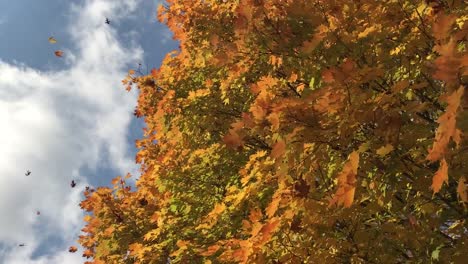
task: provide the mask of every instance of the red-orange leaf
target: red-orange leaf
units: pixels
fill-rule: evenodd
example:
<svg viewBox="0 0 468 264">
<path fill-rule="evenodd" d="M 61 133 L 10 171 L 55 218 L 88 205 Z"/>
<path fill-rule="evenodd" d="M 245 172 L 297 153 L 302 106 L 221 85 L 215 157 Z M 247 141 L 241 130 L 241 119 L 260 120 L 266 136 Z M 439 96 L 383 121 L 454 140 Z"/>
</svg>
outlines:
<svg viewBox="0 0 468 264">
<path fill-rule="evenodd" d="M 207 247 L 209 248 L 205 251 L 201 253 L 200 254 L 200 255 L 205 256 L 210 256 L 214 254 L 219 250 L 220 246 L 218 245 L 213 245 L 209 247 Z"/>
<path fill-rule="evenodd" d="M 272 158 L 276 158 L 280 157 L 285 153 L 286 149 L 286 145 L 284 141 L 283 140 L 279 140 L 273 147 L 271 152 L 271 156 Z"/>
<path fill-rule="evenodd" d="M 345 207 L 350 207 L 352 204 L 354 199 L 355 187 L 358 166 L 359 164 L 359 156 L 358 152 L 354 151 L 350 155 L 341 173 L 337 176 L 338 180 L 338 188 L 335 194 L 330 202 L 330 205 L 336 204 L 338 205 L 342 205 Z"/>
<path fill-rule="evenodd" d="M 464 87 L 460 85 L 460 88 L 452 93 L 446 100 L 449 103 L 444 114 L 438 118 L 439 127 L 438 127 L 433 145 L 428 154 L 427 159 L 433 162 L 442 158 L 446 151 L 447 146 L 451 138 L 452 138 L 457 145 L 460 143 L 461 137 L 461 131 L 456 128 L 456 117 L 462 95 L 463 95 Z"/>
<path fill-rule="evenodd" d="M 93 256 L 93 252 L 90 250 L 88 249 L 84 251 L 82 255 L 83 257 L 90 258 Z"/>
<path fill-rule="evenodd" d="M 432 188 L 434 193 L 435 193 L 439 192 L 444 182 L 446 182 L 448 185 L 448 167 L 445 159 L 442 159 L 441 163 L 440 161 L 440 166 L 438 170 L 433 177 L 433 179 L 431 187 Z"/>
<path fill-rule="evenodd" d="M 77 251 L 77 247 L 75 246 L 70 246 L 68 251 L 72 253 L 76 252 Z"/>
<path fill-rule="evenodd" d="M 58 50 L 54 52 L 55 56 L 60 57 L 62 57 L 64 52 L 60 50 Z"/>
</svg>

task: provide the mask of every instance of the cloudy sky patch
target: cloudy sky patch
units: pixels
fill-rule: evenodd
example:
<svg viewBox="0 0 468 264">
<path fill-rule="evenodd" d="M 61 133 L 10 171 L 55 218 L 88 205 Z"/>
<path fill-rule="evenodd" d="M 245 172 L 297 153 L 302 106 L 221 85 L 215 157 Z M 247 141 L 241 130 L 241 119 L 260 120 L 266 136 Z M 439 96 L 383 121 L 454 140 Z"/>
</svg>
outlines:
<svg viewBox="0 0 468 264">
<path fill-rule="evenodd" d="M 50 3 L 62 7 L 60 18 L 62 31 L 57 37 L 58 43 L 53 45 L 46 42 L 49 35 L 41 35 L 44 44 L 34 46 L 36 39 L 31 40 L 29 48 L 36 51 L 28 57 L 22 57 L 27 50 L 21 46 L 0 48 L 0 216 L 0 263 L 84 263 L 80 253 L 71 254 L 67 250 L 70 245 L 75 245 L 82 226 L 83 213 L 78 206 L 85 186 L 108 184 L 110 178 L 130 172 L 137 177 L 138 167 L 134 162 L 134 139 L 141 136 L 142 121 L 135 120 L 132 114 L 136 103 L 136 90 L 129 93 L 122 87 L 121 82 L 127 71 L 140 63 L 156 67 L 166 52 L 175 48 L 175 43 L 161 47 L 154 46 L 165 36 L 162 26 L 148 23 L 148 6 L 153 7 L 157 1 L 152 2 L 136 0 L 88 0 L 71 3 L 64 9 L 63 3 Z M 24 35 L 14 35 L 10 32 L 2 32 L 10 35 L 9 46 L 19 39 L 27 40 Z M 36 21 L 29 21 L 29 28 L 19 23 L 17 27 L 27 29 L 36 38 L 34 25 Z M 53 57 L 53 49 L 60 49 L 65 52 L 63 58 Z M 0 19 L 21 9 L 9 6 L 9 14 L 0 14 Z M 70 187 L 71 179 L 78 183 L 74 189 Z M 110 25 L 103 23 L 107 16 L 111 21 Z M 32 171 L 30 176 L 23 175 L 27 169 Z M 4 25 L 0 25 L 0 36 Z M 154 48 L 147 48 L 151 42 Z M 53 23 L 58 20 L 50 18 Z M 50 31 L 57 26 L 52 25 Z M 45 26 L 43 22 L 36 23 Z M 19 247 L 23 243 L 27 245 Z"/>
</svg>

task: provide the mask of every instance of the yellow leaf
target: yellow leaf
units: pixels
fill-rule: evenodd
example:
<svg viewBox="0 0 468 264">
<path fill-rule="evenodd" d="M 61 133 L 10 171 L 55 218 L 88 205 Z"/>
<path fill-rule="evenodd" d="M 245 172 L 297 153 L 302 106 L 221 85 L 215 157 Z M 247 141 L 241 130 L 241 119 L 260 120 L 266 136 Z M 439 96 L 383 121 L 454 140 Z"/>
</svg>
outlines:
<svg viewBox="0 0 468 264">
<path fill-rule="evenodd" d="M 134 75 L 135 74 L 135 70 L 131 69 L 128 71 L 129 76 L 130 75 Z"/>
<path fill-rule="evenodd" d="M 363 38 L 367 36 L 371 33 L 375 31 L 380 28 L 380 25 L 373 25 L 367 28 L 362 32 L 361 31 L 358 35 L 358 39 L 359 39 Z"/>
<path fill-rule="evenodd" d="M 58 41 L 53 37 L 49 37 L 48 39 L 49 43 L 54 44 Z"/>
<path fill-rule="evenodd" d="M 357 152 L 359 153 L 363 153 L 367 151 L 368 150 L 370 146 L 370 142 L 368 141 L 366 142 L 361 144 L 359 147 Z"/>
<path fill-rule="evenodd" d="M 393 151 L 394 147 L 390 144 L 385 145 L 387 146 L 383 146 L 376 151 L 377 154 L 383 157 L 384 156 L 385 156 L 392 151 Z"/>
<path fill-rule="evenodd" d="M 440 162 L 440 166 L 438 170 L 433 177 L 431 188 L 432 188 L 434 193 L 438 193 L 440 190 L 444 182 L 446 182 L 448 185 L 448 167 L 445 158 Z"/>
</svg>

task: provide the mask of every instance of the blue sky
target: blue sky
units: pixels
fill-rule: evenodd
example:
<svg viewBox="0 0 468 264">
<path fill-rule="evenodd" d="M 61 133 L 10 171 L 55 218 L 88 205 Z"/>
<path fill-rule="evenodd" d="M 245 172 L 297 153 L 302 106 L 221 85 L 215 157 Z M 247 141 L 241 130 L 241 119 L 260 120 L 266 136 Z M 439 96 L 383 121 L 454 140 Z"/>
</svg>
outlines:
<svg viewBox="0 0 468 264">
<path fill-rule="evenodd" d="M 72 1 L 54 0 L 18 0 L 0 2 L 0 98 L 0 263 L 16 264 L 27 263 L 84 263 L 80 251 L 71 255 L 67 250 L 70 245 L 77 245 L 76 240 L 83 225 L 83 213 L 78 206 L 85 186 L 95 186 L 109 185 L 111 178 L 131 172 L 138 178 L 138 166 L 134 162 L 135 149 L 134 140 L 141 137 L 142 120 L 135 119 L 132 114 L 136 103 L 136 91 L 126 92 L 121 82 L 129 69 L 135 69 L 141 62 L 144 71 L 158 66 L 166 53 L 178 47 L 166 27 L 155 20 L 158 0 L 76 0 Z M 62 58 L 55 57 L 53 53 L 59 49 L 65 51 Z M 58 42 L 51 45 L 47 40 L 49 36 L 54 36 Z M 78 183 L 73 190 L 69 185 L 72 179 Z M 110 19 L 111 25 L 104 24 L 105 16 Z M 31 176 L 24 176 L 25 170 L 31 170 Z M 19 247 L 23 242 L 27 246 Z"/>
</svg>

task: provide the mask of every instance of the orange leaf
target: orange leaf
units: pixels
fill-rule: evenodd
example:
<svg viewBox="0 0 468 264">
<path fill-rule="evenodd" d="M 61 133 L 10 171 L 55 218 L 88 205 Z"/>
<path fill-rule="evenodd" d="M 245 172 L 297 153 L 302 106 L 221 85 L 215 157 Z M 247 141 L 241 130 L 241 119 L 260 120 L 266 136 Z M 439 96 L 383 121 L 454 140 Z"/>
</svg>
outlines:
<svg viewBox="0 0 468 264">
<path fill-rule="evenodd" d="M 158 76 L 158 70 L 154 68 L 151 70 L 151 74 L 153 78 L 157 78 Z"/>
<path fill-rule="evenodd" d="M 60 50 L 58 50 L 54 52 L 55 56 L 60 57 L 62 57 L 64 52 Z"/>
<path fill-rule="evenodd" d="M 207 247 L 209 248 L 205 251 L 199 254 L 202 256 L 210 256 L 214 254 L 219 250 L 220 246 L 218 245 L 213 245 L 209 247 Z"/>
<path fill-rule="evenodd" d="M 262 227 L 261 232 L 263 235 L 262 240 L 259 242 L 262 244 L 266 243 L 271 238 L 273 234 L 279 226 L 280 220 L 276 218 L 271 220 Z"/>
<path fill-rule="evenodd" d="M 279 118 L 279 114 L 276 112 L 272 112 L 267 118 L 267 120 L 271 123 L 272 127 L 272 130 L 275 131 L 279 129 L 280 122 Z"/>
<path fill-rule="evenodd" d="M 77 247 L 73 246 L 70 246 L 68 251 L 72 253 L 76 252 L 77 251 Z"/>
<path fill-rule="evenodd" d="M 432 25 L 432 29 L 434 37 L 438 40 L 442 40 L 448 37 L 448 35 L 450 32 L 452 24 L 454 23 L 457 17 L 454 15 L 447 15 L 446 16 L 444 12 L 439 12 L 436 19 L 434 24 Z"/>
<path fill-rule="evenodd" d="M 83 257 L 90 258 L 93 256 L 93 252 L 90 250 L 88 249 L 84 251 L 82 255 Z"/>
<path fill-rule="evenodd" d="M 441 163 L 440 161 L 440 166 L 438 170 L 433 177 L 433 179 L 431 187 L 432 188 L 434 193 L 438 193 L 440 190 L 443 184 L 443 182 L 446 182 L 448 185 L 448 167 L 445 159 L 442 159 Z"/>
<path fill-rule="evenodd" d="M 249 217 L 249 220 L 253 223 L 258 222 L 262 217 L 262 213 L 260 209 L 256 208 L 256 209 L 251 210 Z"/>
<path fill-rule="evenodd" d="M 330 69 L 326 69 L 322 71 L 322 78 L 325 83 L 332 83 L 334 80 L 333 71 Z"/>
<path fill-rule="evenodd" d="M 231 128 L 228 134 L 227 134 L 223 137 L 223 141 L 226 145 L 226 146 L 230 148 L 237 149 L 243 145 L 243 142 L 241 137 L 232 129 Z"/>
<path fill-rule="evenodd" d="M 277 191 L 276 190 L 275 194 L 274 194 L 271 202 L 266 209 L 266 212 L 267 216 L 271 218 L 276 212 L 278 208 L 279 204 L 281 200 L 281 193 Z"/>
<path fill-rule="evenodd" d="M 284 154 L 286 149 L 286 145 L 284 141 L 283 140 L 279 140 L 273 147 L 271 152 L 271 156 L 272 158 L 276 158 L 280 157 Z"/>
<path fill-rule="evenodd" d="M 461 177 L 459 180 L 459 182 L 457 188 L 457 192 L 462 202 L 468 203 L 468 192 L 464 177 Z"/>
<path fill-rule="evenodd" d="M 292 73 L 289 78 L 288 81 L 290 82 L 294 82 L 298 79 L 298 75 L 296 73 Z"/>
<path fill-rule="evenodd" d="M 337 176 L 338 180 L 338 188 L 329 205 L 337 204 L 338 205 L 342 205 L 345 207 L 350 207 L 352 204 L 354 199 L 355 187 L 358 166 L 359 164 L 359 155 L 357 151 L 353 151 L 349 156 L 348 160 L 344 166 L 342 172 Z"/>
<path fill-rule="evenodd" d="M 433 162 L 442 158 L 446 151 L 447 146 L 451 137 L 457 145 L 457 147 L 460 143 L 461 137 L 461 131 L 456 128 L 456 117 L 462 95 L 463 95 L 464 87 L 460 85 L 460 88 L 447 97 L 446 101 L 449 103 L 444 114 L 438 118 L 439 127 L 437 129 L 435 139 L 432 147 L 429 151 L 428 155 L 426 159 Z"/>
</svg>

